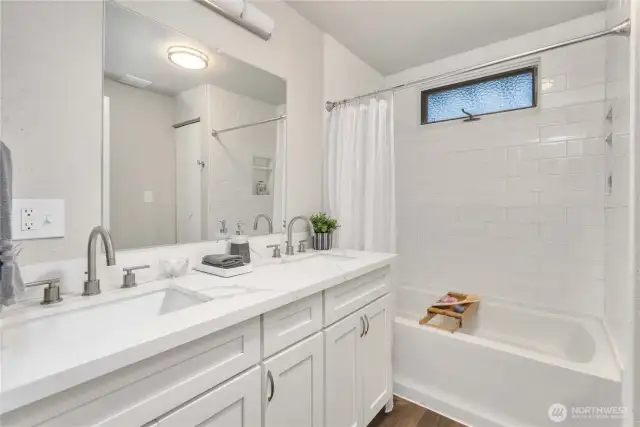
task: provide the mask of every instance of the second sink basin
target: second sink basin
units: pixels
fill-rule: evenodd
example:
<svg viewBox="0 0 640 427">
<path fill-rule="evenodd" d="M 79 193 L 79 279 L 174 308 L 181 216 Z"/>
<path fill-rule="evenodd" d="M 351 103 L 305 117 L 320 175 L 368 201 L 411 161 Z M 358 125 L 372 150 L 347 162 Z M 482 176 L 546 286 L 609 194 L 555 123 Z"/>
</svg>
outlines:
<svg viewBox="0 0 640 427">
<path fill-rule="evenodd" d="M 282 258 L 282 263 L 292 263 L 315 262 L 323 262 L 338 263 L 355 259 L 355 258 L 350 256 L 332 253 L 315 252 L 306 256 L 294 256 Z"/>
<path fill-rule="evenodd" d="M 288 256 L 284 256 L 281 258 L 265 258 L 255 264 L 258 266 L 264 266 L 286 264 L 303 264 L 301 263 L 310 264 L 336 264 L 355 259 L 355 257 L 336 253 L 314 252 L 300 254 L 296 252 L 296 255 Z"/>
</svg>

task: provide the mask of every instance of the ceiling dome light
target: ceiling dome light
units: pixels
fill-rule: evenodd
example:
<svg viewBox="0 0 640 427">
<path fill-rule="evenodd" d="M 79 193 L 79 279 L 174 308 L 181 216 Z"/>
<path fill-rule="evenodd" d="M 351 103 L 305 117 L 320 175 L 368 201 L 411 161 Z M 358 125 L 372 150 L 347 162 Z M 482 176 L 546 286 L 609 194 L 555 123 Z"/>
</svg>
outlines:
<svg viewBox="0 0 640 427">
<path fill-rule="evenodd" d="M 168 59 L 175 64 L 184 68 L 198 70 L 207 68 L 208 64 L 208 58 L 204 53 L 192 48 L 180 46 L 173 46 L 168 49 Z"/>
</svg>

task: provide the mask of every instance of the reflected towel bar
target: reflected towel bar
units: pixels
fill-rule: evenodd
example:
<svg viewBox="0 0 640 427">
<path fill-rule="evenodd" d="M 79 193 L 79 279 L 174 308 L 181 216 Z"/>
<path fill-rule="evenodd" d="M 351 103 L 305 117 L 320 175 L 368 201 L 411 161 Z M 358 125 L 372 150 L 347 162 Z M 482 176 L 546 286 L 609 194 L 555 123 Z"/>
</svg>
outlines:
<svg viewBox="0 0 640 427">
<path fill-rule="evenodd" d="M 219 130 L 212 130 L 211 135 L 216 138 L 219 134 L 227 132 L 245 128 L 263 124 L 275 121 L 286 119 L 287 115 L 285 114 L 272 118 L 256 122 L 233 127 Z"/>
<path fill-rule="evenodd" d="M 199 117 L 192 119 L 177 123 L 171 126 L 176 129 L 182 127 L 192 124 L 197 123 L 201 121 L 200 117 Z"/>
</svg>

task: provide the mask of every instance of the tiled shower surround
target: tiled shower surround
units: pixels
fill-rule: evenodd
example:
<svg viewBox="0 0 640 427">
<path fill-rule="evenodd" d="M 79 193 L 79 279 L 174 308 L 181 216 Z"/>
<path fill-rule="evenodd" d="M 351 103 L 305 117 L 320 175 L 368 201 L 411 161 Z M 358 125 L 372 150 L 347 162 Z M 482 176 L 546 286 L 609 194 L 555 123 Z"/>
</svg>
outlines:
<svg viewBox="0 0 640 427">
<path fill-rule="evenodd" d="M 605 100 L 605 40 L 601 39 L 545 53 L 524 64 L 538 64 L 538 106 L 533 109 L 482 116 L 480 121 L 465 123 L 458 121 L 420 125 L 420 89 L 398 91 L 395 96 L 398 241 L 400 286 L 441 291 L 457 290 L 517 301 L 524 304 L 595 316 L 603 316 L 605 291 L 605 205 L 609 188 L 607 175 L 627 146 L 623 143 L 611 146 L 604 140 L 610 126 L 605 117 L 609 107 Z M 601 13 L 484 48 L 486 60 L 507 45 L 517 52 L 528 50 L 544 31 L 556 31 L 560 39 L 604 28 L 604 17 Z M 445 61 L 451 69 L 469 65 L 469 58 L 463 54 Z M 617 164 L 615 182 L 628 180 L 628 170 Z"/>
</svg>

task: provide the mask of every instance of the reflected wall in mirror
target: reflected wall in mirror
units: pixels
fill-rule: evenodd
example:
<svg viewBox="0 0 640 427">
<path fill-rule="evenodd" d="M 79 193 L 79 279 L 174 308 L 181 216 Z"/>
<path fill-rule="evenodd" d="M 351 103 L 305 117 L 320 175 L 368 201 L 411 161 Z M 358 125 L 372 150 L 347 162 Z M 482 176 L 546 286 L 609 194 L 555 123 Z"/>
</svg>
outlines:
<svg viewBox="0 0 640 427">
<path fill-rule="evenodd" d="M 281 78 L 232 58 L 123 7 L 107 2 L 105 15 L 106 25 L 104 82 L 103 213 L 105 224 L 110 230 L 118 250 L 217 239 L 221 221 L 226 220 L 229 234 L 235 233 L 237 221 L 242 221 L 245 234 L 268 234 L 267 222 L 262 220 L 254 232 L 253 223 L 256 214 L 264 213 L 273 218 L 273 232 L 280 232 L 285 214 L 285 184 L 286 120 L 282 119 L 217 134 L 213 137 L 211 132 L 250 124 L 285 115 L 286 82 Z"/>
</svg>

